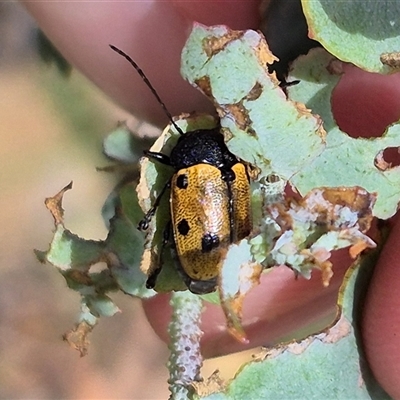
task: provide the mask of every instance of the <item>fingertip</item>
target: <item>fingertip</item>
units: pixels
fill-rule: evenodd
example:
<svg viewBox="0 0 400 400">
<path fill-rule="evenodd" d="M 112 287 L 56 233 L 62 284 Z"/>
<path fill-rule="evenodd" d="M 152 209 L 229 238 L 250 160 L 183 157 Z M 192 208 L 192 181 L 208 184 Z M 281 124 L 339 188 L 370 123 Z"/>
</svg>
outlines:
<svg viewBox="0 0 400 400">
<path fill-rule="evenodd" d="M 362 328 L 362 335 L 368 361 L 375 376 L 384 389 L 394 398 L 400 398 L 400 339 L 399 331 L 400 327 L 400 298 L 398 294 L 400 290 L 400 248 L 399 244 L 400 226 L 397 219 L 394 224 L 390 237 L 385 245 L 371 281 L 364 309 Z M 400 114 L 400 74 L 386 75 L 365 72 L 351 65 L 346 65 L 344 74 L 334 92 L 332 98 L 332 105 L 336 121 L 341 129 L 353 137 L 382 137 L 388 125 L 398 121 Z"/>
<path fill-rule="evenodd" d="M 400 383 L 399 379 L 400 373 L 400 315 L 398 311 L 400 307 L 400 248 L 399 244 L 400 238 L 400 224 L 396 222 L 390 236 L 384 247 L 379 261 L 375 269 L 368 293 L 363 315 L 362 333 L 367 359 L 374 374 L 380 384 L 393 398 L 400 398 Z"/>
<path fill-rule="evenodd" d="M 63 2 L 44 3 L 38 2 L 25 2 L 24 5 L 39 23 L 42 30 L 67 60 L 125 109 L 141 119 L 163 127 L 169 120 L 148 88 L 127 62 L 110 50 L 109 43 L 121 49 L 139 64 L 173 115 L 178 115 L 183 112 L 201 111 L 210 112 L 214 109 L 203 95 L 181 78 L 180 71 L 180 55 L 191 25 L 191 21 L 183 17 L 170 2 L 150 0 L 143 2 L 81 2 L 77 3 Z"/>
<path fill-rule="evenodd" d="M 353 137 L 377 137 L 382 136 L 387 126 L 397 121 L 400 116 L 400 74 L 384 75 L 364 71 L 352 65 L 345 65 L 344 72 L 332 95 L 332 108 L 336 121 L 341 129 Z"/>
<path fill-rule="evenodd" d="M 230 0 L 224 0 L 216 1 L 210 0 L 206 1 L 190 0 L 185 1 L 175 0 L 170 0 L 185 18 L 208 25 L 217 25 L 221 24 L 229 26 L 232 29 L 258 29 L 260 18 L 260 12 L 259 10 L 260 4 L 259 0 L 241 0 L 233 2 Z"/>
</svg>

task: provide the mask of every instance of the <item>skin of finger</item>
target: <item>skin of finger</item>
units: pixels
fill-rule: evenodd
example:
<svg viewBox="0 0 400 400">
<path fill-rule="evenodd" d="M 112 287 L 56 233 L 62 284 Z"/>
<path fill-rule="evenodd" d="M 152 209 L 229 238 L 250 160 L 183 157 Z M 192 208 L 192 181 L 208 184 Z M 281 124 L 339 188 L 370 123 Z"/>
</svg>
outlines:
<svg viewBox="0 0 400 400">
<path fill-rule="evenodd" d="M 190 22 L 181 16 L 168 2 L 150 1 L 140 2 L 25 2 L 25 6 L 38 22 L 42 30 L 69 61 L 106 93 L 128 111 L 145 120 L 162 125 L 167 124 L 167 118 L 149 89 L 127 61 L 109 48 L 109 44 L 113 44 L 127 53 L 137 62 L 146 74 L 173 115 L 197 109 L 207 111 L 211 109 L 205 98 L 180 77 L 180 52 L 190 28 Z"/>
<path fill-rule="evenodd" d="M 225 24 L 232 29 L 256 29 L 260 24 L 260 13 L 259 9 L 260 5 L 260 1 L 256 0 L 236 1 L 232 4 L 232 0 L 221 0 L 217 1 L 213 0 L 205 0 L 201 1 L 195 0 L 188 0 L 184 1 L 176 0 L 172 0 L 173 3 L 180 12 L 187 18 L 191 20 L 198 21 L 209 26 L 214 25 Z M 236 9 L 234 13 L 230 13 L 227 16 L 226 9 L 235 9 Z"/>
<path fill-rule="evenodd" d="M 368 290 L 368 295 L 364 310 L 363 329 L 363 336 L 367 358 L 376 378 L 391 397 L 396 399 L 400 398 L 400 337 L 399 333 L 400 325 L 400 298 L 399 294 L 400 270 L 400 224 L 396 221 L 390 236 L 385 245 L 378 264 L 375 270 L 371 284 Z"/>
<path fill-rule="evenodd" d="M 227 331 L 225 318 L 220 306 L 214 305 L 207 305 L 203 313 L 202 322 L 202 329 L 204 333 L 202 340 L 202 355 L 207 358 L 231 353 L 259 346 L 272 345 L 284 337 L 331 315 L 333 320 L 336 308 L 336 301 L 338 290 L 350 260 L 346 252 L 338 252 L 334 255 L 337 266 L 334 276 L 328 288 L 323 287 L 320 274 L 316 271 L 310 281 L 300 277 L 296 279 L 293 271 L 286 267 L 277 267 L 261 277 L 260 285 L 253 288 L 245 298 L 243 308 L 243 319 L 242 323 L 250 344 L 244 345 L 233 338 Z M 167 329 L 171 314 L 168 295 L 160 295 L 143 302 L 143 306 L 151 325 L 156 332 L 164 341 L 168 342 Z"/>
<path fill-rule="evenodd" d="M 334 91 L 332 98 L 332 105 L 336 121 L 341 129 L 353 137 L 378 137 L 382 135 L 387 126 L 397 121 L 400 116 L 400 74 L 386 75 L 365 72 L 349 64 L 344 67 L 344 74 Z"/>
<path fill-rule="evenodd" d="M 127 53 L 136 61 L 148 77 L 170 111 L 172 115 L 193 111 L 214 112 L 212 105 L 206 98 L 184 81 L 180 75 L 180 53 L 192 26 L 192 19 L 185 17 L 184 12 L 169 1 L 149 0 L 129 2 L 23 2 L 26 8 L 38 22 L 40 27 L 66 58 L 70 62 L 124 108 L 140 118 L 164 127 L 168 120 L 165 114 L 148 88 L 127 61 L 110 49 L 108 44 L 113 44 Z M 256 14 L 255 2 L 240 1 L 233 7 L 227 7 L 225 3 L 201 2 L 201 6 L 192 5 L 202 9 L 202 16 L 217 12 L 220 24 L 235 19 L 247 7 L 253 10 L 249 15 Z M 237 28 L 249 27 L 246 16 L 242 14 L 241 23 L 237 23 Z"/>
<path fill-rule="evenodd" d="M 386 391 L 394 398 L 400 398 L 400 337 L 398 333 L 400 329 L 400 269 L 400 233 L 399 218 L 395 218 L 392 224 L 392 231 L 377 265 L 371 282 L 363 312 L 362 334 L 367 358 L 375 376 Z M 333 104 L 336 118 L 340 126 L 352 135 L 365 137 L 374 136 L 381 136 L 388 125 L 398 120 L 400 116 L 400 74 L 385 76 L 363 72 L 352 66 L 346 66 L 346 73 L 334 94 Z M 399 164 L 399 156 L 396 160 Z"/>
</svg>

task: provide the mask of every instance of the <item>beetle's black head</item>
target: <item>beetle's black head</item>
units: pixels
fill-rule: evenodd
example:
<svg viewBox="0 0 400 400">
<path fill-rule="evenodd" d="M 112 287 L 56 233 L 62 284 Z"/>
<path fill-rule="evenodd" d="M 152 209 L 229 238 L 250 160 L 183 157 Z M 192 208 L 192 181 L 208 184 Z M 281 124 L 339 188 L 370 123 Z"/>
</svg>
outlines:
<svg viewBox="0 0 400 400">
<path fill-rule="evenodd" d="M 230 169 L 238 160 L 228 149 L 225 143 L 223 135 L 220 131 L 220 126 L 212 129 L 204 129 L 188 132 L 180 137 L 176 145 L 171 152 L 170 157 L 171 166 L 177 170 L 190 167 L 202 163 L 210 164 L 218 168 Z"/>
</svg>

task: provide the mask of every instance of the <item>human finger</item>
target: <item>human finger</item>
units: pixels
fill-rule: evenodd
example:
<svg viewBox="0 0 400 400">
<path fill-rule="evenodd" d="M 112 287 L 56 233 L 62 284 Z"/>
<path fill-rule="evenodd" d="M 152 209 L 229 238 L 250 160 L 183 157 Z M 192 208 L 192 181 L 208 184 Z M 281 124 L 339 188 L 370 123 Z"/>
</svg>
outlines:
<svg viewBox="0 0 400 400">
<path fill-rule="evenodd" d="M 191 6 L 195 12 L 190 14 L 190 6 L 170 1 L 147 0 L 149 1 L 119 2 L 24 2 L 25 6 L 38 22 L 43 31 L 66 58 L 70 62 L 123 107 L 141 119 L 163 126 L 167 123 L 168 119 L 150 91 L 129 64 L 109 48 L 109 44 L 113 44 L 131 56 L 140 66 L 146 74 L 173 115 L 178 115 L 183 112 L 202 111 L 213 112 L 212 104 L 201 94 L 180 77 L 180 55 L 196 14 L 200 16 L 199 22 L 207 23 L 211 17 L 215 23 L 228 24 L 235 29 L 253 28 L 258 14 L 258 6 L 256 1 L 235 1 L 235 7 L 228 6 L 226 2 L 193 2 Z"/>
</svg>

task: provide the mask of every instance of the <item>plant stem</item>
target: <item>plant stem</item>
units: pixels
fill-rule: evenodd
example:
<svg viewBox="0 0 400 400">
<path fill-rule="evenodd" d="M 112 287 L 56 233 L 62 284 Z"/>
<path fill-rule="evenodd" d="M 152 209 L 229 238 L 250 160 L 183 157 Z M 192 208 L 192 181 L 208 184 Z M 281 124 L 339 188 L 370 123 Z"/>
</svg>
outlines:
<svg viewBox="0 0 400 400">
<path fill-rule="evenodd" d="M 200 328 L 202 305 L 202 301 L 200 297 L 188 291 L 182 292 L 173 292 L 170 301 L 173 311 L 172 317 L 168 330 L 170 338 L 169 348 L 171 352 L 168 364 L 168 368 L 170 372 L 169 387 L 171 393 L 170 400 L 181 400 L 190 398 L 193 393 L 192 382 L 201 380 L 200 373 L 200 369 L 202 365 L 202 356 L 200 350 L 200 340 L 203 333 Z"/>
</svg>

